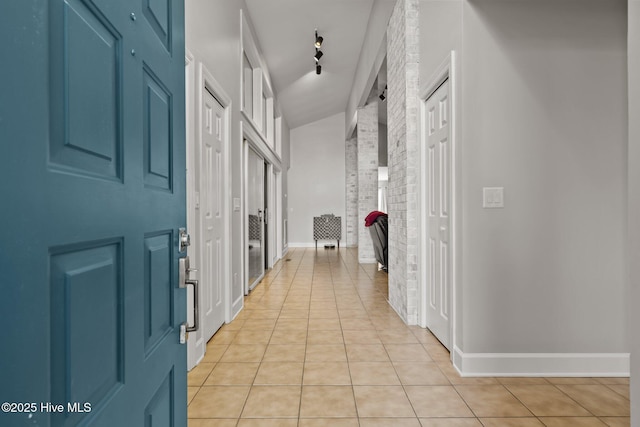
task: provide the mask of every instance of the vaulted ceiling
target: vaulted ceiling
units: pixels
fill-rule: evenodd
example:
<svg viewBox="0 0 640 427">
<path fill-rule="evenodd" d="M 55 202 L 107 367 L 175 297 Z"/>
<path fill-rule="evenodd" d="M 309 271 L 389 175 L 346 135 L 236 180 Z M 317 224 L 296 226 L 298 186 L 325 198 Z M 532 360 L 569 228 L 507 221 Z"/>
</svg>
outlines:
<svg viewBox="0 0 640 427">
<path fill-rule="evenodd" d="M 345 111 L 359 58 L 374 0 L 245 0 L 256 34 L 257 42 L 263 54 L 282 111 L 291 129 Z M 324 55 L 321 59 L 322 73 L 317 76 L 315 68 L 314 32 L 315 28 L 324 39 L 321 49 Z"/>
</svg>

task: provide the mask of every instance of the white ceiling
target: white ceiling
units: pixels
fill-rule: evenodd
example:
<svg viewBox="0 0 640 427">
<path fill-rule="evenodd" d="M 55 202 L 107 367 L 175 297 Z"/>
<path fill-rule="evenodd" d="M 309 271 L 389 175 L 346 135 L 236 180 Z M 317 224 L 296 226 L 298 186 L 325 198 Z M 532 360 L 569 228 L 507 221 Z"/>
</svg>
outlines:
<svg viewBox="0 0 640 427">
<path fill-rule="evenodd" d="M 345 111 L 374 0 L 245 0 L 251 20 L 255 29 L 258 44 L 264 56 L 281 109 L 291 129 Z M 314 32 L 315 28 L 325 38 L 321 49 L 324 55 L 321 59 L 322 74 L 316 76 L 314 54 Z"/>
</svg>

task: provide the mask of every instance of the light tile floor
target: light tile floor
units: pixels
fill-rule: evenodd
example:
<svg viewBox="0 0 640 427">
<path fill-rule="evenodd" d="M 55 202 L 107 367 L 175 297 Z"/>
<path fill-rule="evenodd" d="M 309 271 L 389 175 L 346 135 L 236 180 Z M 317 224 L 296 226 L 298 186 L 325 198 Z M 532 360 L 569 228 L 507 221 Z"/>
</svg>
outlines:
<svg viewBox="0 0 640 427">
<path fill-rule="evenodd" d="M 429 331 L 404 324 L 387 303 L 387 276 L 372 265 L 358 265 L 356 250 L 292 249 L 245 300 L 245 307 L 235 320 L 218 331 L 208 344 L 204 361 L 188 375 L 189 427 L 290 427 L 415 427 L 527 427 L 531 426 L 566 427 L 629 426 L 629 378 L 461 378 L 452 366 L 447 352 Z"/>
</svg>

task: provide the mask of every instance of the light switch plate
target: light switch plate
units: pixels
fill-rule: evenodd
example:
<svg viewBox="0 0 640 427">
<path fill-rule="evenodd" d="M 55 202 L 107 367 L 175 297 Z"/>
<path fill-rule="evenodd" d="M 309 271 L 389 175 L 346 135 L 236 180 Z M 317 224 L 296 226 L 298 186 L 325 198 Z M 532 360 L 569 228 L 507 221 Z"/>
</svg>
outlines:
<svg viewBox="0 0 640 427">
<path fill-rule="evenodd" d="M 233 205 L 234 211 L 239 212 L 240 210 L 241 205 L 240 202 L 240 198 L 234 198 L 233 201 Z"/>
<path fill-rule="evenodd" d="M 504 187 L 483 187 L 483 208 L 504 208 Z"/>
</svg>

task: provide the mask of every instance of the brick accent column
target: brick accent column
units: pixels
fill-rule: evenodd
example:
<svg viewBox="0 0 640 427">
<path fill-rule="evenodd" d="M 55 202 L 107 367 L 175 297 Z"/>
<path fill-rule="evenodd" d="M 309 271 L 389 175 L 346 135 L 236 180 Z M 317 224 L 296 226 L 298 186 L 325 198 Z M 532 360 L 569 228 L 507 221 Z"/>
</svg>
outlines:
<svg viewBox="0 0 640 427">
<path fill-rule="evenodd" d="M 389 178 L 388 196 L 389 232 L 389 302 L 407 324 L 417 324 L 417 261 L 418 245 L 417 230 L 418 222 L 417 199 L 417 186 L 419 181 L 418 166 L 418 121 L 419 105 L 418 101 L 419 81 L 419 0 L 397 0 L 387 31 L 387 62 L 388 84 L 387 96 L 388 120 L 388 156 Z"/>
<path fill-rule="evenodd" d="M 358 246 L 358 164 L 357 139 L 355 137 L 346 141 L 345 153 L 346 197 L 346 247 L 352 247 Z"/>
<path fill-rule="evenodd" d="M 358 173 L 358 221 L 357 225 L 358 235 L 358 257 L 360 263 L 376 263 L 372 240 L 369 231 L 364 225 L 364 220 L 367 215 L 378 207 L 378 103 L 374 101 L 357 110 L 357 151 Z"/>
</svg>

